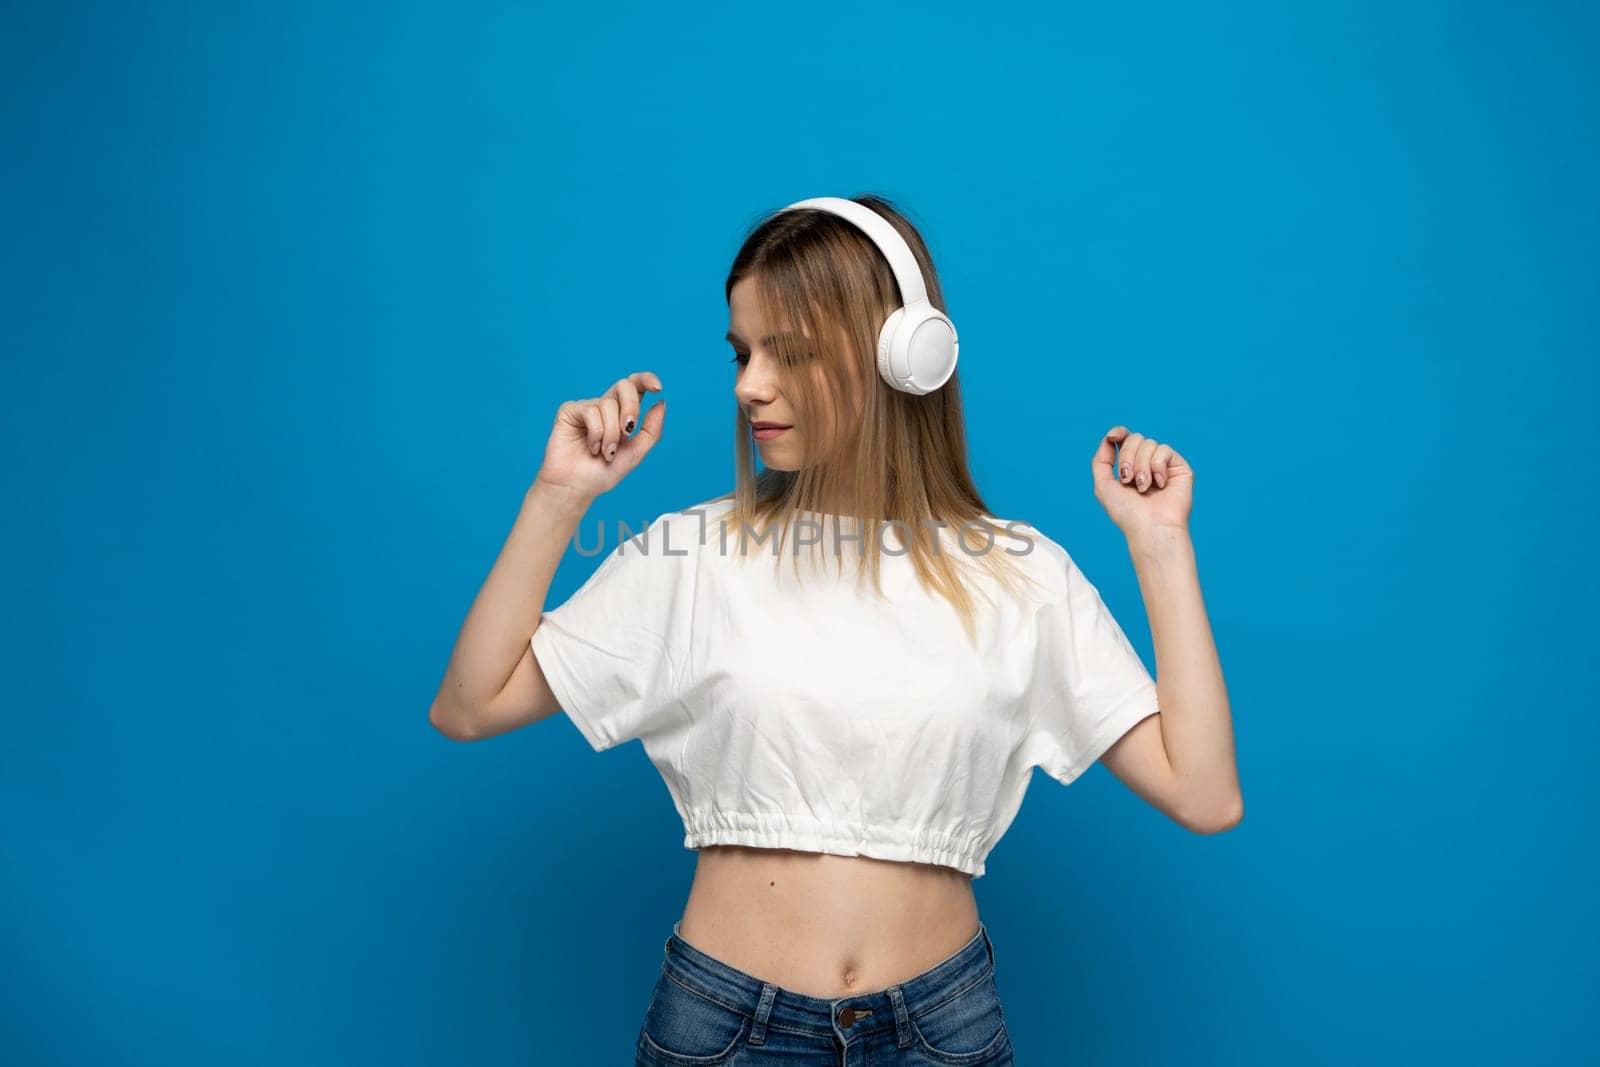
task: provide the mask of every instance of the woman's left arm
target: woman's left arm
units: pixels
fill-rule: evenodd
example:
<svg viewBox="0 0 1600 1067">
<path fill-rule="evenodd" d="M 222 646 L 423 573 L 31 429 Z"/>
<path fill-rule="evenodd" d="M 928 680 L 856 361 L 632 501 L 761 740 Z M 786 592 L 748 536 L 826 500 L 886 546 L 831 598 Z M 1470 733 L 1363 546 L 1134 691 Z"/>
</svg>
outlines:
<svg viewBox="0 0 1600 1067">
<path fill-rule="evenodd" d="M 1195 552 L 1188 528 L 1194 481 L 1192 468 L 1172 447 L 1118 425 L 1103 437 L 1092 461 L 1096 495 L 1125 536 L 1147 614 L 1155 652 L 1159 713 L 1139 723 L 1107 751 L 1100 760 L 1125 784 L 1195 832 L 1212 833 L 1232 828 L 1242 819 L 1243 803 L 1236 761 L 1229 701 L 1199 582 Z M 1121 456 L 1113 464 L 1114 446 L 1121 444 Z"/>
</svg>

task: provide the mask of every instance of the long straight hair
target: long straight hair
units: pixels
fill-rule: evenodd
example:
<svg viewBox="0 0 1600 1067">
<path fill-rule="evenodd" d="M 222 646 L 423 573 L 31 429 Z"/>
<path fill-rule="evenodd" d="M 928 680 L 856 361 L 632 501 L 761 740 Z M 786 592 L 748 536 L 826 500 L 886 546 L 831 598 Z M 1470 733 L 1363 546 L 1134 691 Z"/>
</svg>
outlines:
<svg viewBox="0 0 1600 1067">
<path fill-rule="evenodd" d="M 802 429 L 803 453 L 800 470 L 757 469 L 751 426 L 741 405 L 735 404 L 735 486 L 728 520 L 741 530 L 775 533 L 780 550 L 800 512 L 836 517 L 825 505 L 844 499 L 846 522 L 861 521 L 857 575 L 870 574 L 873 589 L 881 596 L 881 560 L 887 535 L 910 561 L 920 582 L 953 605 L 970 639 L 975 635 L 973 597 L 962 573 L 972 564 L 984 566 L 1002 586 L 1015 591 L 1017 579 L 1030 580 L 1009 556 L 1026 552 L 1029 540 L 994 522 L 969 470 L 959 371 L 933 392 L 917 396 L 893 388 L 881 379 L 875 363 L 880 326 L 903 301 L 893 271 L 873 240 L 847 220 L 814 208 L 766 214 L 746 235 L 727 276 L 725 298 L 730 302 L 734 284 L 751 277 L 776 361 L 783 396 Z M 912 249 L 934 307 L 949 314 L 928 248 L 917 228 L 885 197 L 867 193 L 851 198 L 891 223 Z M 837 544 L 828 530 L 811 547 Z"/>
</svg>

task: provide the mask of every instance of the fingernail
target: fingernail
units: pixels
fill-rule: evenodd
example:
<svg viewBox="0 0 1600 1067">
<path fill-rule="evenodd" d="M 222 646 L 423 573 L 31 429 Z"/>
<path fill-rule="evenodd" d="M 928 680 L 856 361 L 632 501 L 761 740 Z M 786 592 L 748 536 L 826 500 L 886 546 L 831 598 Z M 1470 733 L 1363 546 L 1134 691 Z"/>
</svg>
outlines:
<svg viewBox="0 0 1600 1067">
<path fill-rule="evenodd" d="M 599 442 L 593 442 L 590 446 L 591 454 L 594 455 L 599 455 Z"/>
<path fill-rule="evenodd" d="M 1142 471 L 1136 478 L 1138 488 L 1142 490 L 1146 487 L 1147 481 L 1147 477 Z"/>
<path fill-rule="evenodd" d="M 630 418 L 625 425 L 625 432 L 631 433 L 634 427 L 635 422 L 634 418 Z"/>
<path fill-rule="evenodd" d="M 1123 465 L 1120 469 L 1120 479 L 1124 482 L 1128 481 L 1130 469 L 1127 465 Z"/>
<path fill-rule="evenodd" d="M 608 445 L 605 451 L 607 460 L 610 460 L 614 458 L 616 447 L 615 445 Z"/>
</svg>

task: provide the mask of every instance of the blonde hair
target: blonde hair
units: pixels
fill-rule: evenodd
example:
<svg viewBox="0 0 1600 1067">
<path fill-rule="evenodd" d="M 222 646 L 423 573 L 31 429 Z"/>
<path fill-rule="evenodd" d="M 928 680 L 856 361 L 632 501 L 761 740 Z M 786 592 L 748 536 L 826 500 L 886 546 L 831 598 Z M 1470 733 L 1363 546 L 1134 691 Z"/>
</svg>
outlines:
<svg viewBox="0 0 1600 1067">
<path fill-rule="evenodd" d="M 735 502 L 725 520 L 740 530 L 777 531 L 779 549 L 801 511 L 830 515 L 823 502 L 840 500 L 839 485 L 853 485 L 848 515 L 863 522 L 857 575 L 870 574 L 874 590 L 881 596 L 882 530 L 891 528 L 923 587 L 943 596 L 955 609 L 970 640 L 975 637 L 974 600 L 961 575 L 968 561 L 984 566 L 1002 587 L 1015 591 L 1018 579 L 1031 580 L 997 545 L 1016 534 L 991 520 L 969 469 L 958 371 L 934 392 L 919 396 L 894 389 L 881 379 L 876 366 L 878 331 L 890 312 L 901 305 L 900 289 L 885 258 L 869 237 L 847 220 L 813 208 L 766 215 L 747 234 L 728 274 L 725 296 L 730 303 L 734 284 L 752 278 L 786 400 L 803 429 L 804 456 L 799 470 L 756 469 L 751 428 L 741 404 L 735 410 L 735 489 L 721 498 Z M 948 313 L 928 248 L 916 228 L 885 197 L 865 194 L 851 198 L 888 220 L 908 243 L 922 272 L 931 304 Z M 988 530 L 988 549 L 952 552 L 934 542 L 942 534 L 927 524 L 941 521 L 954 528 Z"/>
</svg>

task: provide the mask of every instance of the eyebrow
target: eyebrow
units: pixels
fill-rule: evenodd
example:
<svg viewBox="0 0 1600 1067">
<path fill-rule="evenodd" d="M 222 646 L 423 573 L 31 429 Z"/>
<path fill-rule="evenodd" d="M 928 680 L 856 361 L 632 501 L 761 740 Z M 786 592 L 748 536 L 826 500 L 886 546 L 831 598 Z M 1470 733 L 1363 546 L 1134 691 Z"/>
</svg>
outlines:
<svg viewBox="0 0 1600 1067">
<path fill-rule="evenodd" d="M 770 345 L 770 343 L 779 338 L 794 338 L 804 336 L 791 331 L 787 331 L 776 334 L 769 334 L 762 339 L 763 345 Z M 730 342 L 736 344 L 744 344 L 743 340 L 730 329 L 726 334 L 725 339 Z"/>
</svg>

